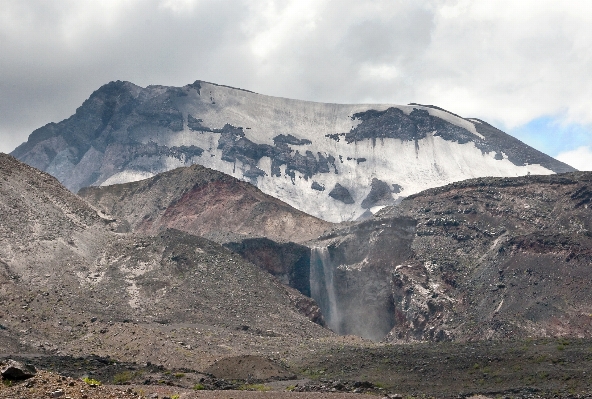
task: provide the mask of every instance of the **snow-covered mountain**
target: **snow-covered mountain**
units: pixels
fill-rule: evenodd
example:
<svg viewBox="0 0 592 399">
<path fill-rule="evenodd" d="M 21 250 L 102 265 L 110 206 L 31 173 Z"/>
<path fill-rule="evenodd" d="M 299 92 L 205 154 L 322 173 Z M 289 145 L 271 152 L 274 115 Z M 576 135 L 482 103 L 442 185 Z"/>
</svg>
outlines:
<svg viewBox="0 0 592 399">
<path fill-rule="evenodd" d="M 481 120 L 464 118 L 434 106 L 418 105 L 361 104 L 355 105 L 317 103 L 266 96 L 247 91 L 200 81 L 181 87 L 150 86 L 143 88 L 128 82 L 117 81 L 106 84 L 92 94 L 70 118 L 38 129 L 11 154 L 29 164 L 52 174 L 73 192 L 88 185 L 107 185 L 144 179 L 173 168 L 197 163 L 250 182 L 262 190 L 309 214 L 334 222 L 358 219 L 419 191 L 474 177 L 497 176 L 514 176 L 568 172 L 574 169 L 530 147 Z"/>
</svg>

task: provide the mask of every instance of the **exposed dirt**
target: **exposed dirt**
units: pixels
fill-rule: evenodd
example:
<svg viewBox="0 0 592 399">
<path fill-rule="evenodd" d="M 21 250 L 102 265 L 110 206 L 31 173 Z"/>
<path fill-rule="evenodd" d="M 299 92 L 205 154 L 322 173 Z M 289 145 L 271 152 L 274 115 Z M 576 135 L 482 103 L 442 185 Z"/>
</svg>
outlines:
<svg viewBox="0 0 592 399">
<path fill-rule="evenodd" d="M 42 371 L 36 376 L 22 382 L 2 381 L 3 385 L 0 388 L 0 398 L 29 398 L 33 399 L 44 398 L 65 398 L 78 399 L 131 398 L 138 398 L 131 389 L 127 390 L 120 387 L 91 386 L 82 380 L 63 376 L 53 373 Z"/>
<path fill-rule="evenodd" d="M 317 353 L 315 357 L 309 356 L 297 365 L 305 374 L 327 380 L 367 380 L 391 392 L 398 392 L 406 395 L 451 396 L 481 394 L 496 396 L 522 397 L 532 395 L 549 396 L 592 395 L 592 340 L 547 339 L 542 340 L 490 341 L 466 343 L 428 343 L 405 345 L 387 345 L 359 347 L 339 346 Z"/>
<path fill-rule="evenodd" d="M 27 358 L 31 363 L 69 377 L 77 379 L 88 376 L 107 385 L 120 384 L 119 389 L 130 389 L 148 395 L 155 392 L 162 396 L 175 394 L 188 395 L 200 388 L 198 397 L 207 390 L 244 390 L 284 392 L 367 393 L 380 396 L 395 395 L 421 397 L 470 397 L 474 395 L 485 395 L 489 397 L 533 398 L 538 397 L 590 397 L 592 393 L 592 340 L 541 339 L 509 341 L 485 341 L 470 343 L 431 343 L 404 345 L 391 345 L 343 341 L 339 344 L 326 343 L 312 349 L 306 348 L 289 353 L 282 359 L 246 356 L 233 356 L 213 363 L 202 371 L 186 368 L 167 368 L 160 365 L 118 362 L 115 358 L 73 358 L 49 356 Z M 274 371 L 283 371 L 286 379 L 293 373 L 296 379 L 280 380 Z M 206 394 L 224 397 L 236 397 L 219 392 Z M 206 371 L 220 373 L 221 379 Z M 257 372 L 261 378 L 253 378 Z"/>
<path fill-rule="evenodd" d="M 296 379 L 295 375 L 291 373 L 285 368 L 274 362 L 269 359 L 259 356 L 245 355 L 247 356 L 229 357 L 219 360 L 206 369 L 205 372 L 218 378 L 234 380 L 242 379 L 243 380 L 267 380 Z"/>
<path fill-rule="evenodd" d="M 26 399 L 52 398 L 75 399 L 95 399 L 116 398 L 120 399 L 141 398 L 162 399 L 183 398 L 240 399 L 262 398 L 277 399 L 336 399 L 359 398 L 359 395 L 348 393 L 305 392 L 277 391 L 265 391 L 271 387 L 262 385 L 245 386 L 240 390 L 198 390 L 166 385 L 128 385 L 124 386 L 108 385 L 96 385 L 90 384 L 80 379 L 63 376 L 55 373 L 40 371 L 38 375 L 25 381 L 4 381 L 0 388 L 0 398 L 5 399 L 19 398 Z"/>
</svg>

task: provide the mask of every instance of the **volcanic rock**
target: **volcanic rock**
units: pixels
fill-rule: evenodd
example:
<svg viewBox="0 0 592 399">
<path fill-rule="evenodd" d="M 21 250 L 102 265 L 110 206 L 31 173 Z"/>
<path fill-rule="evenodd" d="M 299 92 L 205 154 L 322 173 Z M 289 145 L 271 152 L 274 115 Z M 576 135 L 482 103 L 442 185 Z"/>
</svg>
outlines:
<svg viewBox="0 0 592 399">
<path fill-rule="evenodd" d="M 334 188 L 329 192 L 329 196 L 335 199 L 344 203 L 345 204 L 352 204 L 355 202 L 352 197 L 349 191 L 344 187 L 338 183 L 336 183 Z"/>
<path fill-rule="evenodd" d="M 1 364 L 0 365 L 0 374 L 4 379 L 9 380 L 21 380 L 30 378 L 36 375 L 37 372 L 34 366 L 29 364 L 26 364 L 10 359 Z"/>
<path fill-rule="evenodd" d="M 154 234 L 167 228 L 175 228 L 192 234 L 204 236 L 222 243 L 234 240 L 238 237 L 264 237 L 276 241 L 307 241 L 318 236 L 332 224 L 306 214 L 279 200 L 263 193 L 252 185 L 222 173 L 197 165 L 176 169 L 145 180 L 124 184 L 101 187 L 91 187 L 80 190 L 79 195 L 107 214 L 111 215 L 136 232 Z"/>
<path fill-rule="evenodd" d="M 266 272 L 215 242 L 173 229 L 167 229 L 154 236 L 119 233 L 115 222 L 66 189 L 54 178 L 6 155 L 0 154 L 0 295 L 0 303 L 4 303 L 0 334 L 0 353 L 24 353 L 37 351 L 75 355 L 94 353 L 130 361 L 164 363 L 171 366 L 206 365 L 223 354 L 242 354 L 246 347 L 269 352 L 296 345 L 305 337 L 330 337 L 332 333 L 312 322 L 294 306 L 301 294 L 289 290 Z M 274 331 L 274 337 L 258 334 L 257 331 Z M 240 330 L 241 325 L 252 326 L 248 331 Z"/>
<path fill-rule="evenodd" d="M 592 337 L 592 294 L 585 282 L 591 278 L 592 246 L 592 215 L 590 210 L 592 174 L 583 172 L 548 176 L 528 176 L 516 178 L 486 178 L 464 181 L 412 195 L 396 206 L 385 208 L 373 219 L 343 228 L 338 228 L 307 244 L 313 247 L 311 258 L 311 273 L 318 285 L 311 288 L 312 296 L 321 307 L 329 327 L 340 333 L 352 333 L 379 340 L 379 333 L 392 328 L 386 339 L 392 342 L 497 339 L 558 336 Z"/>
<path fill-rule="evenodd" d="M 12 152 L 15 157 L 55 176 L 73 192 L 90 185 L 109 185 L 144 179 L 168 170 L 197 163 L 251 183 L 263 191 L 311 215 L 333 222 L 356 220 L 368 210 L 374 197 L 372 182 L 376 179 L 399 189 L 389 193 L 381 192 L 379 203 L 387 204 L 426 189 L 474 177 L 562 173 L 574 169 L 530 147 L 479 119 L 466 119 L 437 107 L 419 104 L 401 105 L 382 104 L 358 105 L 325 104 L 271 97 L 201 81 L 181 87 L 150 86 L 143 88 L 128 82 L 117 81 L 108 83 L 97 90 L 66 120 L 44 126 L 34 131 L 26 142 Z M 335 192 L 334 187 L 346 187 L 349 194 Z"/>
</svg>

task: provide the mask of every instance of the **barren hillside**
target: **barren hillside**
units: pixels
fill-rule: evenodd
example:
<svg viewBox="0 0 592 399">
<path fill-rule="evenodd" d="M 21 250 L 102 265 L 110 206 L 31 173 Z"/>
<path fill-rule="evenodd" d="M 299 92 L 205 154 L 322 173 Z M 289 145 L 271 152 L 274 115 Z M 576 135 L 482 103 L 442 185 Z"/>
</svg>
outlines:
<svg viewBox="0 0 592 399">
<path fill-rule="evenodd" d="M 151 362 L 170 366 L 207 365 L 218 357 L 234 354 L 278 352 L 307 340 L 332 337 L 332 333 L 312 322 L 300 312 L 310 312 L 312 304 L 298 293 L 283 286 L 267 273 L 216 243 L 175 230 L 166 230 L 153 237 L 115 232 L 117 223 L 105 217 L 66 189 L 54 178 L 17 161 L 10 156 L 0 155 L 0 238 L 0 301 L 5 305 L 0 312 L 0 351 L 7 353 L 35 352 L 80 355 L 96 354 L 113 356 L 121 360 Z"/>
<path fill-rule="evenodd" d="M 263 193 L 253 185 L 216 171 L 199 165 L 193 165 L 189 167 L 175 169 L 141 181 L 102 187 L 90 187 L 80 190 L 79 195 L 91 203 L 120 220 L 127 222 L 132 231 L 153 234 L 168 228 L 175 228 L 193 234 L 208 237 L 220 242 L 224 242 L 241 237 L 266 237 L 275 241 L 307 241 L 317 237 L 325 230 L 329 228 L 331 224 L 302 212 L 275 198 Z"/>
<path fill-rule="evenodd" d="M 392 328 L 386 340 L 391 341 L 513 339 L 520 337 L 592 337 L 592 293 L 588 284 L 592 276 L 592 173 L 579 172 L 552 176 L 528 176 L 516 178 L 486 178 L 470 180 L 422 192 L 407 198 L 398 206 L 384 209 L 372 220 L 330 232 L 309 244 L 313 249 L 312 259 L 319 283 L 315 298 L 321 307 L 330 327 L 341 333 L 353 333 L 378 338 L 367 326 L 376 326 L 383 334 Z"/>
</svg>

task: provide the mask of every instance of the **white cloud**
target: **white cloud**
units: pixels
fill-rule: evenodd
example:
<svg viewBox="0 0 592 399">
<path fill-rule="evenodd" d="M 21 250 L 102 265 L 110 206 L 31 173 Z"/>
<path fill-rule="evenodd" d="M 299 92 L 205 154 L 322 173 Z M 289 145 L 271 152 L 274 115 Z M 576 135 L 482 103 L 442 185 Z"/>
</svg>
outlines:
<svg viewBox="0 0 592 399">
<path fill-rule="evenodd" d="M 581 171 L 592 171 L 592 146 L 581 146 L 574 150 L 559 153 L 555 158 Z"/>
<path fill-rule="evenodd" d="M 521 125 L 538 116 L 565 113 L 571 122 L 576 121 L 583 123 L 592 122 L 592 114 L 588 112 L 592 93 L 592 82 L 585 77 L 592 66 L 592 53 L 584 49 L 592 47 L 592 34 L 589 28 L 592 17 L 592 7 L 583 6 L 581 2 L 562 3 L 547 1 L 517 1 L 501 0 L 496 2 L 482 1 L 467 1 L 451 2 L 435 11 L 435 26 L 425 58 L 435 68 L 423 74 L 423 79 L 417 93 L 425 91 L 430 100 L 443 106 L 455 109 L 457 113 L 481 116 L 485 119 L 501 121 L 508 127 Z M 449 96 L 449 90 L 460 91 L 462 95 L 453 97 Z"/>
<path fill-rule="evenodd" d="M 260 3 L 256 2 L 251 7 L 252 17 L 248 19 L 244 29 L 250 37 L 250 45 L 252 53 L 260 58 L 270 57 L 278 48 L 289 46 L 295 36 L 304 36 L 308 32 L 315 29 L 319 17 L 318 8 L 322 2 L 318 0 L 295 0 L 291 1 L 269 1 Z"/>
<path fill-rule="evenodd" d="M 192 12 L 196 6 L 198 0 L 162 0 L 160 4 L 160 8 L 168 9 L 176 13 L 180 14 L 188 12 Z"/>
<path fill-rule="evenodd" d="M 360 75 L 361 79 L 377 80 L 382 82 L 386 81 L 390 81 L 400 76 L 399 75 L 397 68 L 391 65 L 387 64 L 375 65 L 377 64 L 372 64 L 368 65 L 362 65 L 360 69 Z"/>
</svg>

